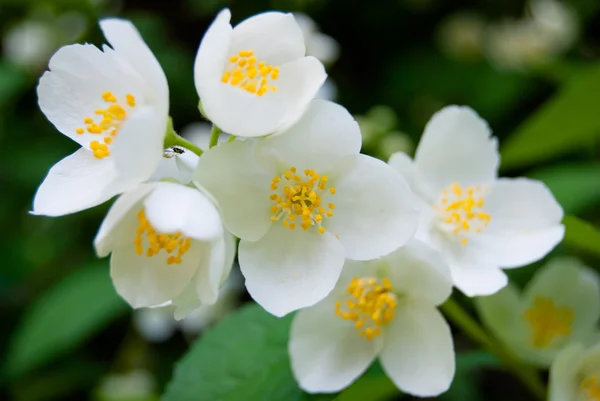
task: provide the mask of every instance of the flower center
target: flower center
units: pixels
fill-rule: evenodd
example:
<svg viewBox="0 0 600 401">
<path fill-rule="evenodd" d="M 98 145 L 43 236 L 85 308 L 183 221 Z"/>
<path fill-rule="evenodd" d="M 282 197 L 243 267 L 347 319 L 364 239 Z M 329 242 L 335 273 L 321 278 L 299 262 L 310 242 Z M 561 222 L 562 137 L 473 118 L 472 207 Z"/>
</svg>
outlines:
<svg viewBox="0 0 600 401">
<path fill-rule="evenodd" d="M 600 373 L 596 373 L 589 376 L 582 381 L 580 387 L 584 395 L 586 401 L 600 401 L 600 383 L 599 376 L 600 378 Z"/>
<path fill-rule="evenodd" d="M 95 157 L 101 159 L 110 155 L 108 147 L 112 142 L 120 127 L 127 118 L 127 112 L 126 107 L 130 109 L 134 108 L 136 104 L 134 95 L 128 94 L 125 97 L 125 106 L 120 105 L 116 96 L 112 92 L 108 91 L 102 94 L 102 99 L 109 105 L 104 109 L 99 109 L 95 110 L 95 115 L 99 117 L 95 120 L 91 117 L 86 117 L 82 120 L 86 128 L 78 128 L 75 130 L 77 134 L 82 135 L 86 132 L 90 134 L 99 136 L 98 140 L 92 140 L 89 145 Z"/>
<path fill-rule="evenodd" d="M 271 208 L 272 214 L 271 221 L 282 220 L 285 227 L 294 230 L 297 222 L 305 231 L 313 226 L 317 227 L 319 232 L 323 234 L 326 230 L 322 225 L 324 218 L 333 216 L 334 203 L 328 203 L 328 210 L 323 205 L 323 193 L 327 189 L 332 196 L 336 193 L 336 187 L 327 187 L 328 179 L 327 175 L 319 175 L 313 170 L 304 170 L 304 177 L 299 176 L 295 167 L 290 167 L 283 175 L 274 177 L 270 187 L 273 192 L 270 197 L 274 204 Z"/>
<path fill-rule="evenodd" d="M 571 308 L 567 307 L 557 307 L 552 300 L 541 296 L 536 296 L 533 305 L 523 313 L 523 318 L 531 323 L 532 331 L 532 343 L 534 347 L 539 349 L 548 347 L 555 338 L 561 336 L 569 336 L 571 332 L 574 314 Z"/>
<path fill-rule="evenodd" d="M 480 186 L 470 186 L 463 189 L 457 182 L 442 191 L 440 199 L 433 207 L 439 214 L 441 218 L 441 227 L 444 231 L 451 232 L 460 237 L 461 244 L 466 244 L 468 241 L 467 237 L 475 233 L 481 232 L 488 224 L 490 220 L 490 215 L 483 210 L 485 189 Z"/>
<path fill-rule="evenodd" d="M 349 296 L 344 302 L 340 301 L 336 301 L 336 315 L 343 319 L 353 321 L 355 329 L 364 337 L 369 340 L 380 335 L 382 331 L 381 327 L 389 324 L 393 319 L 395 315 L 394 311 L 397 305 L 396 297 L 392 290 L 391 282 L 386 277 L 382 280 L 378 280 L 374 278 L 361 278 L 355 277 L 351 282 L 346 291 Z"/>
<path fill-rule="evenodd" d="M 158 233 L 147 219 L 144 210 L 140 210 L 137 215 L 139 225 L 136 231 L 136 235 L 133 241 L 135 245 L 137 254 L 141 255 L 145 253 L 147 257 L 153 257 L 163 250 L 169 255 L 166 261 L 168 265 L 181 263 L 183 255 L 191 248 L 191 239 L 185 236 L 180 232 L 169 234 Z M 144 242 L 144 233 L 148 239 Z M 144 244 L 148 245 L 144 250 Z"/>
<path fill-rule="evenodd" d="M 278 89 L 271 82 L 277 80 L 279 75 L 279 68 L 267 64 L 263 61 L 258 61 L 252 50 L 243 50 L 229 58 L 229 63 L 224 72 L 221 79 L 223 83 L 238 87 L 258 96 L 262 96 L 269 91 L 275 92 Z"/>
</svg>

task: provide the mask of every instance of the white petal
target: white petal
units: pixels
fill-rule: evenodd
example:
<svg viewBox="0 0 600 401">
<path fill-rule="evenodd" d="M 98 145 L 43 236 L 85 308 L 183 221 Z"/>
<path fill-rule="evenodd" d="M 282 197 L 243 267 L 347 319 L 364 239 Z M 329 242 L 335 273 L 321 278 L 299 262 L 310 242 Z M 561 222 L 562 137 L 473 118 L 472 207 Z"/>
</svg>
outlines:
<svg viewBox="0 0 600 401">
<path fill-rule="evenodd" d="M 562 209 L 545 185 L 538 181 L 521 178 L 522 179 L 500 179 L 495 183 L 485 201 L 485 210 L 491 217 L 489 224 L 480 235 L 473 236 L 474 246 L 480 247 L 489 261 L 502 267 L 517 267 L 529 264 L 542 258 L 554 248 L 562 239 L 564 235 L 564 226 L 560 225 L 563 215 Z"/>
<path fill-rule="evenodd" d="M 271 202 L 269 198 L 271 193 L 270 186 L 273 175 L 268 173 L 256 164 L 254 149 L 255 141 L 234 141 L 229 143 L 225 143 L 204 153 L 200 159 L 193 180 L 196 185 L 216 199 L 219 208 L 225 225 L 231 233 L 242 239 L 253 241 L 260 239 L 267 231 L 271 224 L 270 217 L 271 213 L 270 208 Z"/>
<path fill-rule="evenodd" d="M 345 158 L 356 155 L 360 152 L 361 142 L 360 128 L 354 118 L 344 107 L 332 102 L 317 99 L 312 101 L 302 118 L 288 130 L 280 135 L 270 136 L 258 142 L 257 149 L 259 162 L 267 168 L 277 171 L 281 169 L 285 170 L 292 166 L 296 167 L 300 171 L 307 169 L 315 169 L 318 174 L 324 174 L 328 173 Z"/>
<path fill-rule="evenodd" d="M 480 266 L 458 265 L 451 264 L 449 265 L 454 285 L 468 297 L 490 295 L 498 291 L 508 284 L 508 280 L 506 275 L 499 267 L 485 266 Z"/>
<path fill-rule="evenodd" d="M 327 201 L 335 203 L 334 216 L 327 219 L 324 225 L 327 230 L 337 235 L 345 249 L 347 258 L 361 260 L 373 259 L 391 252 L 407 242 L 414 234 L 417 228 L 418 216 L 413 195 L 400 175 L 392 168 L 380 160 L 364 155 L 357 155 L 352 162 L 345 165 L 344 174 L 330 184 L 337 189 L 337 194 L 328 196 Z"/>
<path fill-rule="evenodd" d="M 299 229 L 292 231 L 277 222 L 262 239 L 256 242 L 240 241 L 239 250 L 239 261 L 241 270 L 246 280 L 246 288 L 255 301 L 273 315 L 282 316 L 295 310 L 313 305 L 326 297 L 333 288 L 340 275 L 344 261 L 344 250 L 334 236 L 329 233 L 320 234 L 314 230 L 306 231 Z"/>
<path fill-rule="evenodd" d="M 580 389 L 578 381 L 579 367 L 586 353 L 583 347 L 579 344 L 571 344 L 561 351 L 556 358 L 553 363 L 550 370 L 550 375 L 548 401 L 558 401 L 575 400 Z"/>
<path fill-rule="evenodd" d="M 205 102 L 204 95 L 204 88 L 219 83 L 229 54 L 232 29 L 230 22 L 231 14 L 228 9 L 223 9 L 217 16 L 202 38 L 195 61 L 194 68 L 194 76 L 196 88 L 203 104 Z"/>
<path fill-rule="evenodd" d="M 452 291 L 452 280 L 449 268 L 440 254 L 425 244 L 415 239 L 413 239 L 397 250 L 383 257 L 383 261 L 387 262 L 389 277 L 395 292 L 404 294 L 410 297 L 431 305 L 438 305 L 444 302 L 450 295 Z"/>
<path fill-rule="evenodd" d="M 359 335 L 350 322 L 335 316 L 335 298 L 329 297 L 316 305 L 298 312 L 295 317 L 291 327 L 289 346 L 288 346 L 292 371 L 301 388 L 310 393 L 320 392 L 327 393 L 339 391 L 348 386 L 362 374 L 373 361 L 376 354 L 375 341 L 369 341 Z"/>
<path fill-rule="evenodd" d="M 193 172 L 195 171 L 199 157 L 191 151 L 182 147 L 177 146 L 165 149 L 165 150 L 157 169 L 153 174 L 149 181 L 160 181 L 166 178 L 175 180 L 179 183 L 186 185 L 190 183 L 192 178 Z"/>
<path fill-rule="evenodd" d="M 200 262 L 200 265 L 194 276 L 186 286 L 179 294 L 179 295 L 172 300 L 172 304 L 175 308 L 173 316 L 176 321 L 180 321 L 190 315 L 195 310 L 201 307 L 202 304 L 199 298 L 199 294 L 196 290 L 196 284 L 199 280 L 204 278 L 201 271 L 206 260 L 204 257 Z"/>
<path fill-rule="evenodd" d="M 412 159 L 406 153 L 402 152 L 396 152 L 391 155 L 387 163 L 398 172 L 402 176 L 409 186 L 413 189 L 417 187 L 416 182 L 416 168 L 414 163 Z"/>
<path fill-rule="evenodd" d="M 439 312 L 434 307 L 417 304 L 397 308 L 395 317 L 386 333 L 385 344 L 380 356 L 380 360 L 383 368 L 392 381 L 404 392 L 421 397 L 435 396 L 444 392 L 450 387 L 455 371 L 455 356 L 451 332 L 447 323 Z"/>
<path fill-rule="evenodd" d="M 480 318 L 489 329 L 499 338 L 510 345 L 521 342 L 526 333 L 526 329 L 521 321 L 522 305 L 519 291 L 517 287 L 510 283 L 495 294 L 487 296 L 473 298 Z"/>
<path fill-rule="evenodd" d="M 114 166 L 109 160 L 95 158 L 91 151 L 82 148 L 63 159 L 53 166 L 37 191 L 33 203 L 33 214 L 51 216 L 59 216 L 77 212 L 103 203 L 120 192 L 121 188 L 117 183 L 117 172 Z"/>
<path fill-rule="evenodd" d="M 277 12 L 266 12 L 251 17 L 243 21 L 233 29 L 230 55 L 236 54 L 242 50 L 252 50 L 259 61 L 263 60 L 266 64 L 279 65 L 305 56 L 305 46 L 302 32 L 292 14 Z"/>
<path fill-rule="evenodd" d="M 134 208 L 124 220 L 123 224 L 119 225 L 119 231 L 111 257 L 110 263 L 111 267 L 111 276 L 117 292 L 134 308 L 153 306 L 175 299 L 184 289 L 193 277 L 203 256 L 204 250 L 204 243 L 192 239 L 191 247 L 182 257 L 182 262 L 178 264 L 167 265 L 168 254 L 164 251 L 160 251 L 156 256 L 148 257 L 144 254 L 138 256 L 133 242 L 138 224 L 136 215 L 139 209 Z"/>
<path fill-rule="evenodd" d="M 232 267 L 235 254 L 235 248 L 236 244 L 234 239 L 229 233 L 225 233 L 211 244 L 210 257 L 206 264 L 200 267 L 201 272 L 196 283 L 196 289 L 202 305 L 211 305 L 217 302 L 220 288 L 222 284 L 230 273 Z"/>
<path fill-rule="evenodd" d="M 418 179 L 428 186 L 428 192 L 431 199 L 436 201 L 442 189 L 456 181 L 464 186 L 487 183 L 491 182 L 496 176 L 499 164 L 499 158 L 496 139 L 491 137 L 491 132 L 486 122 L 482 119 L 471 109 L 467 107 L 448 106 L 434 114 L 428 123 L 416 151 L 415 157 Z"/>
<path fill-rule="evenodd" d="M 105 257 L 118 245 L 117 241 L 119 240 L 118 235 L 121 230 L 120 227 L 124 224 L 127 217 L 131 218 L 130 213 L 132 209 L 141 207 L 141 201 L 148 193 L 154 189 L 156 184 L 142 184 L 120 196 L 114 203 L 109 210 L 102 223 L 94 240 L 94 245 L 98 257 Z"/>
<path fill-rule="evenodd" d="M 196 189 L 173 183 L 163 182 L 157 184 L 155 190 L 150 193 L 144 201 L 146 216 L 156 230 L 162 233 L 173 233 L 181 231 L 185 236 L 204 241 L 214 240 L 222 235 L 222 224 L 218 211 L 211 201 Z"/>
<path fill-rule="evenodd" d="M 105 19 L 100 21 L 100 26 L 107 40 L 119 56 L 127 61 L 140 75 L 144 80 L 147 87 L 145 91 L 145 96 L 147 101 L 153 104 L 159 114 L 167 117 L 169 108 L 169 93 L 167 79 L 159 63 L 136 29 L 131 22 L 121 19 Z"/>
<path fill-rule="evenodd" d="M 528 285 L 524 294 L 524 300 L 527 306 L 532 306 L 538 296 L 552 300 L 556 307 L 567 307 L 573 312 L 572 333 L 564 342 L 575 340 L 584 341 L 589 333 L 594 330 L 600 317 L 600 284 L 598 276 L 594 271 L 586 267 L 576 259 L 563 257 L 554 259 L 543 268 L 539 270 Z"/>
<path fill-rule="evenodd" d="M 176 164 L 180 173 L 179 182 L 185 185 L 189 184 L 191 182 L 193 174 L 196 169 L 199 158 L 199 156 L 192 152 L 186 149 L 180 149 L 185 153 L 176 153 L 175 158 Z"/>
<path fill-rule="evenodd" d="M 167 120 L 167 115 L 160 115 L 156 109 L 151 107 L 138 107 L 121 128 L 115 138 L 114 143 L 110 146 L 111 158 L 113 158 L 121 180 L 127 183 L 138 184 L 149 179 L 157 169 L 162 159 L 164 138 Z"/>
</svg>

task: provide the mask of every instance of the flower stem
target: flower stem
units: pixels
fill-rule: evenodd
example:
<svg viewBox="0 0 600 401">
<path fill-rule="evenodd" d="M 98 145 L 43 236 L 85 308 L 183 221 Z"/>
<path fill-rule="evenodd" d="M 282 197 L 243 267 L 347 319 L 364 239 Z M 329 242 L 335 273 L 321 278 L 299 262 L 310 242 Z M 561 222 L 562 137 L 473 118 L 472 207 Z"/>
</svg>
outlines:
<svg viewBox="0 0 600 401">
<path fill-rule="evenodd" d="M 220 135 L 222 131 L 215 125 L 213 124 L 211 132 L 211 135 L 209 144 L 209 148 L 212 148 L 218 144 L 218 140 Z"/>
<path fill-rule="evenodd" d="M 495 339 L 488 334 L 456 301 L 450 298 L 440 307 L 446 317 L 458 327 L 473 340 L 478 342 L 490 352 L 496 355 L 499 359 L 523 384 L 537 400 L 542 401 L 546 400 L 546 388 L 540 379 L 535 369 L 524 364 L 514 355 Z"/>
<path fill-rule="evenodd" d="M 169 116 L 167 128 L 164 140 L 164 148 L 175 146 L 180 146 L 185 148 L 193 152 L 200 157 L 203 153 L 203 150 L 199 147 L 195 145 L 191 142 L 178 135 L 173 128 L 172 120 Z"/>
</svg>

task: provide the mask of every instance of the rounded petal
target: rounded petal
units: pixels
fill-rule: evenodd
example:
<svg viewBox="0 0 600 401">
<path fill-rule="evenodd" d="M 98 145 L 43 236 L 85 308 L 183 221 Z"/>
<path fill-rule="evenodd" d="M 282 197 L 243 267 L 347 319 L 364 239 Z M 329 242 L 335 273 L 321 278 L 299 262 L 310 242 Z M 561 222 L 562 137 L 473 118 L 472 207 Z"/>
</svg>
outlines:
<svg viewBox="0 0 600 401">
<path fill-rule="evenodd" d="M 520 179 L 500 179 L 494 185 L 485 200 L 485 211 L 491 216 L 489 224 L 479 235 L 473 236 L 474 246 L 478 247 L 490 262 L 500 266 L 509 268 L 523 266 L 534 262 L 542 258 L 552 250 L 562 239 L 564 235 L 564 226 L 560 224 L 563 217 L 563 210 L 546 186 L 542 182 L 522 178 Z"/>
<path fill-rule="evenodd" d="M 258 59 L 272 65 L 280 65 L 305 56 L 305 45 L 302 31 L 291 13 L 271 12 L 265 12 L 253 16 L 236 25 L 233 30 L 230 51 L 231 56 L 243 50 L 252 50 Z"/>
<path fill-rule="evenodd" d="M 386 334 L 385 343 L 380 355 L 380 359 L 383 369 L 398 388 L 407 393 L 421 397 L 427 397 L 439 395 L 448 389 L 454 376 L 455 368 L 455 356 L 451 332 L 447 323 L 439 312 L 434 307 L 417 304 L 411 306 L 397 307 L 396 314 Z"/>
<path fill-rule="evenodd" d="M 38 189 L 33 202 L 33 215 L 59 216 L 73 213 L 96 206 L 103 203 L 120 192 L 122 188 L 117 183 L 117 171 L 114 166 L 109 160 L 95 158 L 89 150 L 82 148 L 61 160 L 49 170 L 48 174 Z"/>
<path fill-rule="evenodd" d="M 221 286 L 228 276 L 231 270 L 234 260 L 236 244 L 234 238 L 228 233 L 224 233 L 222 236 L 212 243 L 208 259 L 206 264 L 200 268 L 201 273 L 196 281 L 196 289 L 202 305 L 211 305 L 217 302 Z"/>
<path fill-rule="evenodd" d="M 579 391 L 578 374 L 579 376 L 579 367 L 585 355 L 585 351 L 582 345 L 578 344 L 571 344 L 562 350 L 558 355 L 551 366 L 550 373 L 549 390 L 548 401 L 562 401 L 574 399 Z"/>
<path fill-rule="evenodd" d="M 449 265 L 454 285 L 468 297 L 490 295 L 495 293 L 507 285 L 508 279 L 505 273 L 499 267 L 485 266 L 479 266 L 457 265 L 451 264 Z"/>
<path fill-rule="evenodd" d="M 217 210 L 210 200 L 197 190 L 179 184 L 164 182 L 156 184 L 155 188 L 144 201 L 145 210 L 148 219 L 158 232 L 165 233 L 174 233 L 180 231 L 186 236 L 203 241 L 215 240 L 223 234 L 221 219 Z"/>
<path fill-rule="evenodd" d="M 388 267 L 389 277 L 395 292 L 404 294 L 409 297 L 431 305 L 438 305 L 442 303 L 452 294 L 452 280 L 449 269 L 441 254 L 416 239 L 412 239 L 405 245 L 382 258 Z"/>
<path fill-rule="evenodd" d="M 552 300 L 556 308 L 568 308 L 573 314 L 573 320 L 571 328 L 571 335 L 563 340 L 560 345 L 573 340 L 585 341 L 595 328 L 600 317 L 600 283 L 597 273 L 586 267 L 576 259 L 564 257 L 554 259 L 543 268 L 538 271 L 527 287 L 524 294 L 524 301 L 527 307 L 533 306 L 536 298 L 541 297 Z"/>
<path fill-rule="evenodd" d="M 344 172 L 330 185 L 335 185 L 337 192 L 328 198 L 328 202 L 335 203 L 334 217 L 328 218 L 324 225 L 327 230 L 337 235 L 346 252 L 347 259 L 368 260 L 390 253 L 406 243 L 414 234 L 417 228 L 418 216 L 413 195 L 400 175 L 392 168 L 380 160 L 364 155 L 357 155 L 351 163 L 346 164 Z"/>
<path fill-rule="evenodd" d="M 295 317 L 291 326 L 290 339 L 288 347 L 292 371 L 301 388 L 310 393 L 320 392 L 325 393 L 337 392 L 348 386 L 362 374 L 372 362 L 376 355 L 375 341 L 368 341 L 357 332 L 349 321 L 338 318 L 335 314 L 335 299 L 329 297 L 316 305 L 298 312 Z"/>
<path fill-rule="evenodd" d="M 441 190 L 454 182 L 459 182 L 462 186 L 468 185 L 488 183 L 495 179 L 499 164 L 499 156 L 496 139 L 491 137 L 491 132 L 486 122 L 468 107 L 448 106 L 433 115 L 426 127 L 415 154 L 415 162 L 418 178 L 431 199 L 435 201 L 439 197 Z"/>
<path fill-rule="evenodd" d="M 271 192 L 270 188 L 272 176 L 255 163 L 255 141 L 234 141 L 222 144 L 206 152 L 199 159 L 197 169 L 194 174 L 193 180 L 196 185 L 215 199 L 220 210 L 225 225 L 232 234 L 244 240 L 255 241 L 264 236 L 271 224 L 270 218 L 271 214 L 270 207 L 272 203 L 269 198 Z"/>
<path fill-rule="evenodd" d="M 298 122 L 282 134 L 268 137 L 258 142 L 257 151 L 259 163 L 272 170 L 285 170 L 292 166 L 296 167 L 300 171 L 307 169 L 313 169 L 320 174 L 328 173 L 345 158 L 356 155 L 360 152 L 361 144 L 360 128 L 354 118 L 344 107 L 329 101 L 316 99 L 311 102 L 306 112 Z"/>
<path fill-rule="evenodd" d="M 145 82 L 146 86 L 144 93 L 146 100 L 155 106 L 159 114 L 167 117 L 169 108 L 169 93 L 167 79 L 159 63 L 133 24 L 127 20 L 119 19 L 105 19 L 100 21 L 100 26 L 107 40 L 118 55 L 128 63 L 142 78 Z"/>
<path fill-rule="evenodd" d="M 246 281 L 246 288 L 255 301 L 273 315 L 282 316 L 295 310 L 313 305 L 326 297 L 334 287 L 344 264 L 344 251 L 336 237 L 329 233 L 320 234 L 316 231 L 290 230 L 279 224 L 273 224 L 270 230 L 263 238 L 256 242 L 240 241 L 239 250 L 239 264 Z"/>
<path fill-rule="evenodd" d="M 121 181 L 135 185 L 148 180 L 158 168 L 162 159 L 164 149 L 163 146 L 167 120 L 167 115 L 160 115 L 155 108 L 147 106 L 138 108 L 132 116 L 123 125 L 116 136 L 114 142 L 110 148 L 111 154 L 110 158 L 114 160 Z"/>
<path fill-rule="evenodd" d="M 412 189 L 416 188 L 416 168 L 414 163 L 412 159 L 406 153 L 402 152 L 396 152 L 391 155 L 387 163 L 398 172 Z"/>
<path fill-rule="evenodd" d="M 103 221 L 94 240 L 94 246 L 98 257 L 105 257 L 114 249 L 118 246 L 119 234 L 122 230 L 122 226 L 127 224 L 126 219 L 131 219 L 131 213 L 132 209 L 137 209 L 141 208 L 141 203 L 144 197 L 155 188 L 156 184 L 142 184 L 137 187 L 125 193 L 118 198 L 111 207 Z"/>
</svg>

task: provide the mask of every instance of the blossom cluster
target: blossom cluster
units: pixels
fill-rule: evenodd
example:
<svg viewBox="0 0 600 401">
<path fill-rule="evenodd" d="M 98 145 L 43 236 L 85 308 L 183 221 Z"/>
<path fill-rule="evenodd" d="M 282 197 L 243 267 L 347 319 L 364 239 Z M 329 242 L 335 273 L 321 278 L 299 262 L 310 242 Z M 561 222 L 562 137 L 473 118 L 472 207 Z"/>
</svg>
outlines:
<svg viewBox="0 0 600 401">
<path fill-rule="evenodd" d="M 37 191 L 31 213 L 57 217 L 90 208 L 117 196 L 93 241 L 98 257 L 110 256 L 110 273 L 117 292 L 134 308 L 169 306 L 180 320 L 199 307 L 214 304 L 237 256 L 247 291 L 267 312 L 280 317 L 296 311 L 288 344 L 292 370 L 300 386 L 308 392 L 336 392 L 357 379 L 377 357 L 393 382 L 403 391 L 419 396 L 434 396 L 447 390 L 454 376 L 455 355 L 450 327 L 436 307 L 448 300 L 454 286 L 468 296 L 492 295 L 507 286 L 505 270 L 527 265 L 546 256 L 564 237 L 563 210 L 543 183 L 525 178 L 498 178 L 500 155 L 488 124 L 469 107 L 447 106 L 435 114 L 427 124 L 413 159 L 403 153 L 393 154 L 387 163 L 361 153 L 361 134 L 358 124 L 344 106 L 314 98 L 328 76 L 320 59 L 307 55 L 304 35 L 292 13 L 269 12 L 253 16 L 232 28 L 228 9 L 220 12 L 201 40 L 193 69 L 202 114 L 214 125 L 210 149 L 200 149 L 174 134 L 169 116 L 169 89 L 162 68 L 133 25 L 121 19 L 104 19 L 99 24 L 110 46 L 72 45 L 58 49 L 38 85 L 39 107 L 57 129 L 82 147 L 53 166 Z M 536 299 L 536 307 L 526 317 L 533 322 L 548 301 Z M 552 341 L 543 327 L 532 346 Z M 227 141 L 217 142 L 220 132 L 231 135 Z"/>
</svg>

